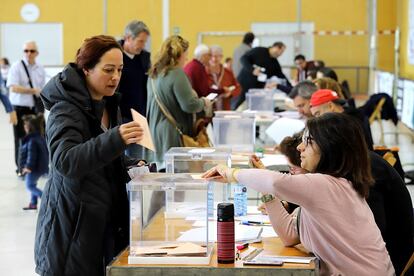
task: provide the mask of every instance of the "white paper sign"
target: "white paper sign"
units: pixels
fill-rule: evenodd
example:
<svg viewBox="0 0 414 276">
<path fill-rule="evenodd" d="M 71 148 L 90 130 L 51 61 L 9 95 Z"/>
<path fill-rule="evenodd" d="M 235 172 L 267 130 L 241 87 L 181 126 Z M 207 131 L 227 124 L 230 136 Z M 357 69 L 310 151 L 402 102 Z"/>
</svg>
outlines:
<svg viewBox="0 0 414 276">
<path fill-rule="evenodd" d="M 266 134 L 270 137 L 278 144 L 280 144 L 283 139 L 287 136 L 291 136 L 296 133 L 299 132 L 304 129 L 305 125 L 305 124 L 302 120 L 287 118 L 280 118 L 272 123 L 266 130 Z"/>
</svg>

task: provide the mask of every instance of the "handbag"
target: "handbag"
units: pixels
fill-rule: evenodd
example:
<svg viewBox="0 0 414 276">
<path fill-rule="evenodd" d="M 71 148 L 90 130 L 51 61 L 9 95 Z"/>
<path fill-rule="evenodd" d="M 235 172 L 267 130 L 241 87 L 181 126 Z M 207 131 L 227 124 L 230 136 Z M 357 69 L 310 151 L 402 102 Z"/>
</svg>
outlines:
<svg viewBox="0 0 414 276">
<path fill-rule="evenodd" d="M 41 98 L 35 95 L 33 95 L 34 105 L 34 110 L 36 114 L 40 113 L 44 113 L 45 109 L 42 101 Z M 31 88 L 34 88 L 33 85 L 31 78 L 26 65 L 22 59 L 21 62 L 24 68 L 29 81 L 29 84 Z"/>
<path fill-rule="evenodd" d="M 173 125 L 181 137 L 181 142 L 184 147 L 210 147 L 209 137 L 208 137 L 205 125 L 203 119 L 198 119 L 193 127 L 193 132 L 198 134 L 194 137 L 192 137 L 183 133 L 178 126 L 176 121 L 168 110 L 160 100 L 158 96 L 158 93 L 155 87 L 154 80 L 155 79 L 151 79 L 152 90 L 153 90 L 155 100 L 160 108 L 162 112 L 166 117 L 169 122 Z"/>
</svg>

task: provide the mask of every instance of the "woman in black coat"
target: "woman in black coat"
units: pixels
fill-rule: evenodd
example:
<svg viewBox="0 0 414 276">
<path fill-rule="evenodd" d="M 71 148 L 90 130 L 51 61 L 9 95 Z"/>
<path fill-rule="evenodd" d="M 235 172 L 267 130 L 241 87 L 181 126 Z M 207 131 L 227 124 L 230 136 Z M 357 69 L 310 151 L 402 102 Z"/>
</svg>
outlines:
<svg viewBox="0 0 414 276">
<path fill-rule="evenodd" d="M 50 153 L 51 167 L 49 178 L 43 193 L 36 230 L 35 249 L 36 273 L 43 275 L 103 275 L 105 265 L 129 243 L 129 223 L 128 202 L 126 190 L 127 177 L 125 166 L 128 165 L 123 154 L 128 144 L 136 143 L 142 139 L 142 129 L 138 123 L 131 122 L 118 126 L 119 115 L 117 98 L 114 94 L 119 82 L 123 65 L 122 51 L 119 45 L 111 36 L 96 36 L 85 40 L 78 52 L 75 63 L 68 64 L 63 71 L 50 80 L 40 95 L 45 106 L 50 112 L 46 128 L 46 136 Z"/>
</svg>

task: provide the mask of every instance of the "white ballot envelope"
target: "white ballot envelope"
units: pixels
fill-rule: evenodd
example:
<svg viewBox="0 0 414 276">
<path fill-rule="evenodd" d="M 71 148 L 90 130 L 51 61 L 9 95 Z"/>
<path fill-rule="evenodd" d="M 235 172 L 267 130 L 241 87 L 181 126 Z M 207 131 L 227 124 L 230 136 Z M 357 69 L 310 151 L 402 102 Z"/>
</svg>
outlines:
<svg viewBox="0 0 414 276">
<path fill-rule="evenodd" d="M 270 137 L 278 144 L 280 144 L 283 139 L 287 136 L 291 136 L 296 133 L 299 132 L 304 129 L 305 125 L 305 124 L 302 120 L 287 118 L 280 118 L 272 123 L 266 130 L 266 134 Z"/>
<path fill-rule="evenodd" d="M 141 145 L 143 145 L 142 146 L 151 150 L 155 152 L 155 146 L 154 146 L 150 130 L 149 129 L 148 123 L 146 118 L 139 113 L 133 109 L 131 109 L 131 111 L 132 117 L 135 122 L 138 122 L 143 129 L 143 139 L 136 143 Z"/>
</svg>

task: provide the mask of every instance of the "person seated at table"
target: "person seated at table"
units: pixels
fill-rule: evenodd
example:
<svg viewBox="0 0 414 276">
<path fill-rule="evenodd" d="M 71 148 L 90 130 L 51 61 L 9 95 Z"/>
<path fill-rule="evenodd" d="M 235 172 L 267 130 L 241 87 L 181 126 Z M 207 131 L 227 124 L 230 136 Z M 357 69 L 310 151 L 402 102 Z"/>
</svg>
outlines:
<svg viewBox="0 0 414 276">
<path fill-rule="evenodd" d="M 294 59 L 294 62 L 297 68 L 295 83 L 306 80 L 309 71 L 317 69 L 314 63 L 314 61 L 307 61 L 304 55 L 300 54 L 298 55 L 296 55 Z"/>
<path fill-rule="evenodd" d="M 289 94 L 289 98 L 293 99 L 293 103 L 302 117 L 308 118 L 312 117 L 312 114 L 310 110 L 310 100 L 311 96 L 314 92 L 318 90 L 317 86 L 313 83 L 310 81 L 301 81 L 303 82 L 299 82 L 296 86 L 295 85 Z"/>
<path fill-rule="evenodd" d="M 414 228 L 413 207 L 410 195 L 403 180 L 395 169 L 385 160 L 379 155 L 373 151 L 369 151 L 371 166 L 371 171 L 375 181 L 369 192 L 369 196 L 367 202 L 373 213 L 376 223 L 380 230 L 390 256 L 397 274 L 400 274 L 414 249 Z M 312 95 L 311 102 L 311 110 L 315 118 L 329 112 L 341 112 L 348 113 L 334 100 L 328 102 L 328 97 L 335 94 L 322 92 L 326 90 L 319 90 Z M 320 106 L 315 104 L 317 98 L 325 94 L 324 100 L 326 103 L 321 102 Z M 327 106 L 332 104 L 332 107 Z"/>
<path fill-rule="evenodd" d="M 223 50 L 219 45 L 214 45 L 210 47 L 211 53 L 211 58 L 208 65 L 207 70 L 209 78 L 208 80 L 210 88 L 221 89 L 225 91 L 217 97 L 215 102 L 215 106 L 216 110 L 231 110 L 230 102 L 232 97 L 236 97 L 240 94 L 241 90 L 241 86 L 237 81 L 233 74 L 230 70 L 225 68 L 221 62 L 223 57 Z"/>
<path fill-rule="evenodd" d="M 310 111 L 313 117 L 317 117 L 328 112 L 332 112 L 343 113 L 347 114 L 357 119 L 360 123 L 363 129 L 364 133 L 365 140 L 368 146 L 369 150 L 373 150 L 373 140 L 370 125 L 367 117 L 358 109 L 356 109 L 347 105 L 345 100 L 339 97 L 338 93 L 334 91 L 327 89 L 320 89 L 311 95 L 310 102 Z"/>
<path fill-rule="evenodd" d="M 301 158 L 301 167 L 310 172 L 306 174 L 293 175 L 258 169 L 245 169 L 229 168 L 225 166 L 217 166 L 207 171 L 202 177 L 213 178 L 218 182 L 229 183 L 236 182 L 240 183 L 265 194 L 262 199 L 265 203 L 272 224 L 285 246 L 292 246 L 302 242 L 304 247 L 315 254 L 320 260 L 320 275 L 396 275 L 380 231 L 375 222 L 374 217 L 365 199 L 368 195 L 369 188 L 373 181 L 367 147 L 359 123 L 353 118 L 347 115 L 338 113 L 328 113 L 316 118 L 308 119 L 301 143 L 298 147 Z M 301 210 L 296 217 L 289 215 L 278 199 L 282 198 L 301 206 Z"/>
</svg>

